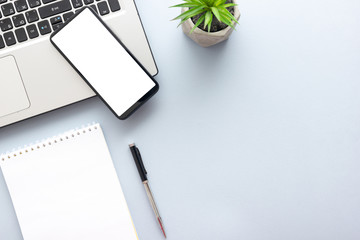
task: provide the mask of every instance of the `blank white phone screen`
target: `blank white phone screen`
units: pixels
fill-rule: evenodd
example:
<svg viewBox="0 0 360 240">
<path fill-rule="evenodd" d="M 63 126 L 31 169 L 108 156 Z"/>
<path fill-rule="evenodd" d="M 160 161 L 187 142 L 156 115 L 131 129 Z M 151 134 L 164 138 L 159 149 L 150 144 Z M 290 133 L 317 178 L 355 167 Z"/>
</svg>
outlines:
<svg viewBox="0 0 360 240">
<path fill-rule="evenodd" d="M 88 8 L 84 10 L 55 35 L 52 38 L 53 43 L 57 46 L 83 76 L 115 112 L 119 117 L 149 91 L 155 86 L 154 82 L 132 58 L 120 44 Z"/>
</svg>

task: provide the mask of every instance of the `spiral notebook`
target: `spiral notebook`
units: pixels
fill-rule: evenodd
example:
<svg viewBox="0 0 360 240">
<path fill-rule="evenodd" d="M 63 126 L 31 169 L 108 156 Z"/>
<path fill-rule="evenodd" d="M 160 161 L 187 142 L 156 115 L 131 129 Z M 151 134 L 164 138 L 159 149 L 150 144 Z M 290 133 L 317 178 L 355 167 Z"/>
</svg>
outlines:
<svg viewBox="0 0 360 240">
<path fill-rule="evenodd" d="M 87 127 L 70 131 L 55 137 L 50 138 L 37 144 L 0 156 L 0 165 L 12 200 L 24 240 L 103 240 L 117 240 L 121 239 L 132 240 L 138 239 L 110 154 L 102 131 L 99 124 L 94 124 Z"/>
</svg>

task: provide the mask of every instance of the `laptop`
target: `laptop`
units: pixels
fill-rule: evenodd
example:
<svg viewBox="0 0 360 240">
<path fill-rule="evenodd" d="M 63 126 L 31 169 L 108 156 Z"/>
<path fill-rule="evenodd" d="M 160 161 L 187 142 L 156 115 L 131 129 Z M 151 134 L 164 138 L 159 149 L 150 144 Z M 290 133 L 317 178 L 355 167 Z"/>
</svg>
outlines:
<svg viewBox="0 0 360 240">
<path fill-rule="evenodd" d="M 78 10 L 85 6 L 93 8 L 119 38 L 142 64 L 152 76 L 156 75 L 158 71 L 135 5 L 134 0 L 18 0 L 14 1 L 8 0 L 0 0 L 0 127 L 8 125 L 94 96 L 94 93 L 75 71 L 50 43 L 49 36 Z M 90 48 L 88 54 L 92 54 Z"/>
</svg>

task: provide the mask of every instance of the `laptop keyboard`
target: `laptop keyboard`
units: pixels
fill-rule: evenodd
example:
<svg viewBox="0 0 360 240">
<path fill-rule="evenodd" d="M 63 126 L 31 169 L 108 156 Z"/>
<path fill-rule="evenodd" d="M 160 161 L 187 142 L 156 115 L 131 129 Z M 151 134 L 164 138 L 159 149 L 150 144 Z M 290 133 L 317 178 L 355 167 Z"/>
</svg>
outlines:
<svg viewBox="0 0 360 240">
<path fill-rule="evenodd" d="M 19 43 L 31 40 L 43 35 L 49 34 L 57 29 L 73 15 L 84 6 L 88 6 L 95 10 L 95 12 L 102 16 L 121 10 L 118 0 L 18 0 L 14 1 L 10 0 L 0 0 L 0 49 L 12 46 Z"/>
</svg>

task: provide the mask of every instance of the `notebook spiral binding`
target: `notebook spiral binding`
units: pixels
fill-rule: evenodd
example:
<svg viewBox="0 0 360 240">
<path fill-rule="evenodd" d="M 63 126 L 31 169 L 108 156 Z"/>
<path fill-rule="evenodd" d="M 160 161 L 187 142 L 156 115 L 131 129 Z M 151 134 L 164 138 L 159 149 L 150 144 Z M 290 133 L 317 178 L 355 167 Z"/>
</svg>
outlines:
<svg viewBox="0 0 360 240">
<path fill-rule="evenodd" d="M 15 158 L 18 156 L 30 153 L 39 149 L 71 139 L 82 134 L 84 134 L 91 131 L 99 129 L 100 127 L 98 123 L 93 123 L 86 126 L 84 126 L 68 131 L 63 134 L 58 135 L 50 138 L 39 141 L 34 144 L 29 144 L 29 146 L 25 145 L 24 147 L 0 155 L 0 159 L 3 163 L 4 162 L 9 159 Z"/>
</svg>

